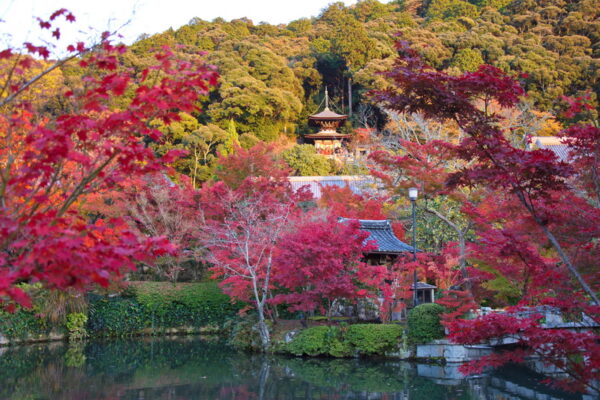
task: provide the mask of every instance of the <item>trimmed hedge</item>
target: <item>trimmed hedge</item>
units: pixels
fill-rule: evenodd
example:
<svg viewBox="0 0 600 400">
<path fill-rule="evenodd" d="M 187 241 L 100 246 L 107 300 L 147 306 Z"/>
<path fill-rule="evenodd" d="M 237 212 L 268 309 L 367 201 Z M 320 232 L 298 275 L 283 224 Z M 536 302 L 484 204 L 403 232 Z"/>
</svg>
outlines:
<svg viewBox="0 0 600 400">
<path fill-rule="evenodd" d="M 134 334 L 142 330 L 147 324 L 149 317 L 144 311 L 142 307 L 137 300 L 133 298 L 115 297 L 108 297 L 96 295 L 89 295 L 90 308 L 88 317 L 87 330 L 90 335 L 94 336 L 98 335 L 103 336 L 125 336 Z"/>
<path fill-rule="evenodd" d="M 303 330 L 289 343 L 285 346 L 283 350 L 292 354 L 297 355 L 345 357 L 352 355 L 352 348 L 343 338 L 342 330 L 338 327 L 332 326 L 318 326 Z"/>
<path fill-rule="evenodd" d="M 180 284 L 174 285 L 169 283 L 155 282 L 133 283 L 122 296 L 109 297 L 94 295 L 89 295 L 90 309 L 87 330 L 91 335 L 112 336 L 126 336 L 138 333 L 145 329 L 150 328 L 151 332 L 156 333 L 171 328 L 197 328 L 207 326 L 220 326 L 229 319 L 235 316 L 240 308 L 240 304 L 232 304 L 228 296 L 223 293 L 215 282 Z"/>
<path fill-rule="evenodd" d="M 223 293 L 216 282 L 210 282 L 173 285 L 169 283 L 150 282 L 139 285 L 133 287 L 135 297 L 145 310 L 151 313 L 156 322 L 161 326 L 168 327 L 182 326 L 182 322 L 186 325 L 195 327 L 209 325 L 221 324 L 238 312 L 241 307 L 240 304 L 232 304 L 229 296 Z"/>
<path fill-rule="evenodd" d="M 294 337 L 292 341 L 282 346 L 282 351 L 296 355 L 346 357 L 357 355 L 384 355 L 398 350 L 404 333 L 404 327 L 394 324 L 356 324 L 348 327 L 324 326 L 311 327 L 303 330 Z"/>
<path fill-rule="evenodd" d="M 431 303 L 425 303 L 413 308 L 408 314 L 407 322 L 408 324 L 408 335 L 409 341 L 413 344 L 422 344 L 431 342 L 433 340 L 445 338 L 445 332 L 444 328 L 441 324 L 440 319 L 441 314 L 445 312 L 445 308 L 439 304 Z"/>
<path fill-rule="evenodd" d="M 402 326 L 395 324 L 356 324 L 349 327 L 345 335 L 345 339 L 356 349 L 362 354 L 382 354 L 397 350 L 399 342 L 403 336 L 404 330 Z"/>
</svg>

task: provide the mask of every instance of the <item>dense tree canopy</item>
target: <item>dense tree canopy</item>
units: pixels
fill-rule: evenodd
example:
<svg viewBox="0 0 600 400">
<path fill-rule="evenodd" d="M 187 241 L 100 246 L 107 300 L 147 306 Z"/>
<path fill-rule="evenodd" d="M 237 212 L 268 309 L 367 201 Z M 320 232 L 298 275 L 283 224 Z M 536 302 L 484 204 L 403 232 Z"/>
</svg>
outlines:
<svg viewBox="0 0 600 400">
<path fill-rule="evenodd" d="M 178 29 L 140 37 L 128 52 L 119 56 L 120 64 L 139 74 L 152 63 L 151 51 L 165 45 L 176 47 L 177 56 L 192 61 L 198 51 L 206 51 L 209 62 L 217 66 L 221 74 L 220 85 L 198 100 L 208 112 L 202 115 L 191 114 L 167 133 L 167 141 L 159 148 L 160 152 L 173 148 L 186 149 L 191 153 L 175 167 L 198 183 L 212 178 L 218 153 L 229 152 L 227 142 L 232 140 L 225 133 L 233 123 L 241 146 L 248 148 L 260 141 L 296 140 L 299 134 L 311 130 L 307 123 L 307 116 L 316 111 L 322 100 L 324 85 L 329 88 L 333 106 L 340 113 L 355 112 L 350 122 L 356 126 L 363 124 L 359 109 L 368 103 L 374 110 L 370 126 L 384 127 L 388 115 L 365 94 L 372 89 L 382 89 L 390 83 L 378 73 L 389 68 L 396 53 L 393 47 L 398 32 L 433 66 L 452 74 L 473 71 L 483 62 L 514 74 L 522 74 L 523 83 L 533 110 L 554 111 L 561 95 L 577 95 L 590 90 L 594 106 L 600 90 L 600 41 L 599 5 L 594 0 L 562 1 L 459 0 L 395 1 L 361 0 L 351 7 L 339 2 L 331 4 L 316 17 L 295 20 L 286 25 L 256 24 L 247 19 L 205 21 L 195 17 Z M 47 112 L 61 113 L 69 105 L 56 96 L 61 90 L 80 88 L 83 70 L 75 65 L 65 65 L 44 79 L 44 95 L 52 100 L 43 102 Z M 127 95 L 133 96 L 134 85 Z"/>
</svg>

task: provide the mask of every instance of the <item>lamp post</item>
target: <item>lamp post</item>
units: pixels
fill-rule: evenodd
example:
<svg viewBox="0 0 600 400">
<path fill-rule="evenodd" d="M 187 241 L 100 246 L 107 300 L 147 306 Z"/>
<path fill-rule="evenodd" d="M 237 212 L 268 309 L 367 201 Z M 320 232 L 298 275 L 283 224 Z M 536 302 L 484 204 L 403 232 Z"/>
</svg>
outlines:
<svg viewBox="0 0 600 400">
<path fill-rule="evenodd" d="M 416 260 L 416 202 L 418 195 L 418 189 L 413 187 L 408 189 L 408 195 L 410 200 L 412 204 L 412 242 L 413 262 L 417 261 Z M 413 307 L 417 307 L 417 275 L 416 266 L 415 266 L 413 278 Z"/>
</svg>

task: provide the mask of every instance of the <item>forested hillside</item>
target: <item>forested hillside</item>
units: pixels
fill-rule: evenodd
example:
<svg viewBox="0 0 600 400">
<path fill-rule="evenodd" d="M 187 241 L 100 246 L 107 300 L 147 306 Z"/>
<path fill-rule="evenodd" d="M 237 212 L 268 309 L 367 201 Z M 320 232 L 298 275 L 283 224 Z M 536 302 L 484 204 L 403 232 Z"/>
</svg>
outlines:
<svg viewBox="0 0 600 400">
<path fill-rule="evenodd" d="M 200 181 L 207 179 L 212 175 L 217 152 L 228 154 L 236 143 L 248 148 L 259 141 L 271 142 L 285 137 L 292 143 L 299 133 L 308 132 L 307 116 L 317 110 L 326 85 L 338 112 L 352 115 L 343 132 L 366 126 L 384 128 L 387 116 L 367 95 L 369 90 L 384 88 L 386 79 L 378 73 L 389 69 L 396 54 L 394 44 L 398 37 L 411 43 L 432 66 L 454 74 L 474 70 L 483 62 L 520 76 L 528 95 L 529 108 L 552 113 L 562 95 L 576 95 L 586 91 L 600 94 L 600 4 L 595 0 L 470 0 L 402 0 L 383 3 L 376 0 L 362 0 L 350 8 L 339 2 L 332 4 L 312 19 L 300 19 L 278 26 L 241 19 L 228 22 L 220 19 L 208 22 L 190 15 L 190 23 L 178 29 L 140 38 L 122 58 L 122 65 L 140 72 L 151 62 L 151 50 L 167 44 L 184 57 L 193 58 L 200 50 L 207 53 L 203 56 L 220 70 L 220 86 L 205 97 L 202 107 L 205 112 L 197 116 L 184 115 L 181 122 L 167 129 L 166 142 L 158 147 L 159 151 L 173 147 L 185 147 L 191 154 L 178 164 L 178 169 Z M 50 91 L 63 83 L 72 87 L 79 84 L 77 69 L 65 67 L 59 75 L 47 80 Z M 51 106 L 61 109 L 61 102 L 58 96 Z"/>
</svg>

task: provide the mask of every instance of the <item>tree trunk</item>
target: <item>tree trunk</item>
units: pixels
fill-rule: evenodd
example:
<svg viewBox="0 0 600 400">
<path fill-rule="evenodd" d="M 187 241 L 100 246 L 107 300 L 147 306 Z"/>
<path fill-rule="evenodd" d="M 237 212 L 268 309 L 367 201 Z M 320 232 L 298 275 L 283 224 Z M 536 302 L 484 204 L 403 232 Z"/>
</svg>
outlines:
<svg viewBox="0 0 600 400">
<path fill-rule="evenodd" d="M 265 351 L 267 350 L 270 344 L 270 337 L 267 324 L 266 323 L 264 317 L 264 311 L 262 307 L 259 310 L 259 317 L 258 328 L 261 340 L 262 349 Z"/>
<path fill-rule="evenodd" d="M 257 286 L 256 277 L 253 277 L 253 289 L 255 297 L 256 307 L 259 320 L 257 325 L 261 342 L 262 350 L 265 351 L 268 349 L 270 342 L 270 337 L 268 327 L 265 321 L 264 310 L 265 305 L 266 295 L 261 298 L 259 294 Z"/>
<path fill-rule="evenodd" d="M 197 149 L 194 149 L 194 167 L 192 179 L 192 184 L 193 188 L 196 188 L 196 183 L 197 169 L 199 158 L 198 152 Z"/>
<path fill-rule="evenodd" d="M 557 252 L 561 260 L 586 293 L 592 300 L 595 305 L 600 305 L 600 301 L 593 291 L 570 261 L 570 259 L 567 254 L 563 251 L 562 247 L 556 238 L 548 228 L 544 222 L 537 215 L 532 205 L 526 199 L 523 191 L 517 191 L 515 194 L 521 203 L 534 219 L 537 225 L 541 228 L 552 245 Z"/>
<path fill-rule="evenodd" d="M 277 306 L 271 306 L 273 307 L 269 307 L 269 312 L 271 316 L 271 320 L 275 323 L 277 322 L 277 319 L 279 319 L 279 315 L 278 311 Z M 272 293 L 270 293 L 269 291 L 269 297 L 272 301 L 273 297 Z"/>
<path fill-rule="evenodd" d="M 468 231 L 468 227 L 465 231 L 457 230 L 459 238 L 459 267 L 461 271 L 461 274 L 466 286 L 467 290 L 471 293 L 472 287 L 471 280 L 470 282 L 468 274 L 466 267 L 466 244 L 465 235 Z"/>
<path fill-rule="evenodd" d="M 572 264 L 569 258 L 563 250 L 561 246 L 558 241 L 552 233 L 548 230 L 546 226 L 538 222 L 537 217 L 536 220 L 559 255 L 562 261 L 566 266 L 569 271 L 579 283 L 583 289 L 590 297 L 595 305 L 600 305 L 600 302 L 598 298 L 577 270 Z"/>
<path fill-rule="evenodd" d="M 350 76 L 348 79 L 348 116 L 351 117 L 352 115 L 352 79 Z"/>
<path fill-rule="evenodd" d="M 459 240 L 459 266 L 461 270 L 461 271 L 465 271 L 466 267 L 466 244 L 464 232 L 460 230 L 457 230 L 457 232 Z"/>
</svg>

